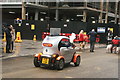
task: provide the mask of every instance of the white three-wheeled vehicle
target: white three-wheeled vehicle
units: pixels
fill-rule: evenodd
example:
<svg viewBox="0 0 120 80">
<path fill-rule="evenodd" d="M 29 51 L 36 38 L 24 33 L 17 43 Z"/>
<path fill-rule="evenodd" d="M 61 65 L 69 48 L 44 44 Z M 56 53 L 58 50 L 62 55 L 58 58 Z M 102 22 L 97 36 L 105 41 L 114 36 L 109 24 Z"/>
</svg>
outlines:
<svg viewBox="0 0 120 80">
<path fill-rule="evenodd" d="M 50 66 L 55 68 L 59 70 L 62 70 L 64 68 L 64 64 L 68 63 L 73 62 L 75 66 L 79 66 L 81 60 L 81 56 L 78 54 L 76 54 L 76 52 L 74 44 L 71 43 L 68 37 L 64 36 L 45 36 L 47 37 L 43 40 L 42 44 L 43 48 L 43 52 L 39 53 L 34 55 L 34 66 L 37 67 L 41 67 L 39 66 L 43 67 L 47 67 Z"/>
</svg>

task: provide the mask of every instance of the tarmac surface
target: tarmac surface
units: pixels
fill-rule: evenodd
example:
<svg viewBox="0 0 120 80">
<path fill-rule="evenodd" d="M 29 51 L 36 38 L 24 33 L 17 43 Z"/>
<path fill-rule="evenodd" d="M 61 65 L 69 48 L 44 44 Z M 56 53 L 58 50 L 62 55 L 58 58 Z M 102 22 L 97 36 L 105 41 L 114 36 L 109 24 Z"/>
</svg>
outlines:
<svg viewBox="0 0 120 80">
<path fill-rule="evenodd" d="M 105 48 L 98 48 L 100 49 L 96 49 L 94 53 L 90 53 L 89 50 L 87 50 L 83 52 L 76 52 L 81 55 L 81 62 L 80 66 L 76 67 L 75 68 L 73 63 L 72 63 L 69 65 L 65 65 L 64 69 L 62 70 L 56 70 L 47 68 L 43 68 L 37 67 L 39 68 L 34 67 L 33 61 L 34 57 L 32 56 L 28 56 L 12 58 L 3 59 L 2 62 L 3 66 L 2 71 L 3 71 L 2 76 L 4 78 L 118 78 L 118 56 L 117 54 L 113 54 L 107 53 L 105 52 Z"/>
<path fill-rule="evenodd" d="M 34 55 L 34 54 L 42 52 L 42 41 L 38 41 L 28 40 L 23 40 L 23 42 L 21 43 L 14 43 L 14 52 L 12 53 L 6 53 L 6 46 L 5 48 L 6 42 L 2 42 L 2 47 L 1 45 L 0 50 L 2 53 L 0 53 L 0 58 L 4 59 L 12 57 L 26 56 L 30 55 Z M 95 47 L 97 48 L 104 47 L 107 45 L 101 44 L 96 44 Z M 75 44 L 77 48 L 75 49 L 79 49 L 79 43 L 75 43 Z M 85 49 L 89 49 L 89 44 L 86 44 Z"/>
<path fill-rule="evenodd" d="M 42 68 L 38 68 L 34 67 L 33 63 L 33 59 L 34 59 L 33 55 L 37 53 L 42 52 L 42 45 L 41 47 L 42 42 L 41 41 L 23 40 L 23 42 L 21 43 L 15 43 L 14 49 L 14 53 L 5 53 L 5 42 L 3 42 L 1 47 L 0 49 L 2 52 L 0 54 L 2 61 L 2 78 L 118 78 L 118 62 L 120 58 L 119 58 L 117 54 L 106 53 L 106 48 L 105 50 L 106 45 L 102 44 L 96 44 L 95 47 L 95 51 L 94 53 L 90 53 L 89 50 L 89 44 L 86 45 L 85 50 L 80 51 L 78 48 L 79 48 L 79 43 L 75 43 L 75 44 L 77 47 L 77 53 L 81 55 L 82 59 L 81 61 L 81 65 L 77 67 L 74 67 L 74 65 L 72 62 L 70 65 L 66 65 L 64 69 L 60 71 L 51 69 Z"/>
</svg>

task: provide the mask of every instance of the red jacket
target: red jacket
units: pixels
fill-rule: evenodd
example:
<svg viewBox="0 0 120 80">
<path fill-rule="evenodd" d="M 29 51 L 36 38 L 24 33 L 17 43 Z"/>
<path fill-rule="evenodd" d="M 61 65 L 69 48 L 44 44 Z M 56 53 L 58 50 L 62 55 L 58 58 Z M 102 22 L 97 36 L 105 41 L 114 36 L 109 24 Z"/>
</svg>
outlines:
<svg viewBox="0 0 120 80">
<path fill-rule="evenodd" d="M 84 41 L 84 34 L 80 33 L 79 36 L 79 41 Z"/>
<path fill-rule="evenodd" d="M 119 40 L 113 39 L 112 42 L 113 44 L 117 44 L 118 45 L 119 44 Z"/>
</svg>

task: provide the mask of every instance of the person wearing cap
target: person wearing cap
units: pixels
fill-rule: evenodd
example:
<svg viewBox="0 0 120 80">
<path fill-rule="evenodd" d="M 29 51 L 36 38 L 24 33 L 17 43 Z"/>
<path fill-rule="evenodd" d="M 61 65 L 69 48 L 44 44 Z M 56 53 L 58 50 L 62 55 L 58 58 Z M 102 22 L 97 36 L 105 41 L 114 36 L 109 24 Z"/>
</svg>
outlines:
<svg viewBox="0 0 120 80">
<path fill-rule="evenodd" d="M 97 34 L 94 29 L 91 29 L 93 30 L 88 33 L 90 42 L 90 52 L 94 52 L 94 48 L 96 40 Z"/>
</svg>

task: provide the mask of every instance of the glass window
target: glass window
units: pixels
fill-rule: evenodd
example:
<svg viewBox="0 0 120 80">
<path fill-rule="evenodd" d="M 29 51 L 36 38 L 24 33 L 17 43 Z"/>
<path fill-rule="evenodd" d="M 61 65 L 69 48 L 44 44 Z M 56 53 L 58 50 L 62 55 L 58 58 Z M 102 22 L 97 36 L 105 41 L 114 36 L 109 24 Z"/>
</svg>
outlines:
<svg viewBox="0 0 120 80">
<path fill-rule="evenodd" d="M 70 47 L 71 45 L 69 39 L 63 39 L 59 42 L 58 47 L 59 51 L 61 47 Z"/>
</svg>

